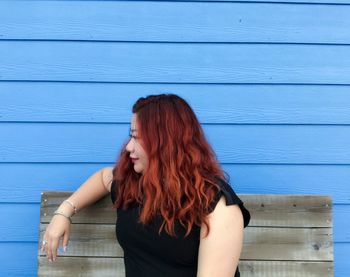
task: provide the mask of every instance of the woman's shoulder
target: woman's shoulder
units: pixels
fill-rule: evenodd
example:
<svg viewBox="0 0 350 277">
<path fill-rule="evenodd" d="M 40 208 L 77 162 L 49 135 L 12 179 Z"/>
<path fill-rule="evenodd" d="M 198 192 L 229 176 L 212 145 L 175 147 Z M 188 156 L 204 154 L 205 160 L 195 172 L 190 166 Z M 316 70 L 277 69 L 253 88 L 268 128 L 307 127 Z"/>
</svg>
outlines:
<svg viewBox="0 0 350 277">
<path fill-rule="evenodd" d="M 226 202 L 226 206 L 233 205 L 239 205 L 240 208 L 244 219 L 244 227 L 248 226 L 250 219 L 250 214 L 249 212 L 244 205 L 244 202 L 239 198 L 234 190 L 230 184 L 225 180 L 221 178 L 215 178 L 216 182 L 216 183 L 219 187 L 219 189 L 212 202 L 209 208 L 209 212 L 215 211 L 214 210 L 222 196 L 223 197 L 224 197 Z"/>
<path fill-rule="evenodd" d="M 108 167 L 104 167 L 102 170 L 102 180 L 103 184 L 108 191 L 111 192 L 111 188 L 113 179 L 113 173 L 114 167 L 110 167 L 112 166 Z"/>
</svg>

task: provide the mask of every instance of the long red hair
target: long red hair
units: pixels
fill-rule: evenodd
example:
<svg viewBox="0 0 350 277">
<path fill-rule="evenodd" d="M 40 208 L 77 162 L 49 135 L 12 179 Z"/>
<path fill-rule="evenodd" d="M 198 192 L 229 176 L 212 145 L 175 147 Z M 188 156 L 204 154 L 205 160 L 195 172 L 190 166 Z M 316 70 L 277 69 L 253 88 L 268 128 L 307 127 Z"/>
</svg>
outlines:
<svg viewBox="0 0 350 277">
<path fill-rule="evenodd" d="M 159 234 L 164 227 L 168 235 L 175 236 L 174 225 L 176 219 L 186 230 L 186 237 L 190 232 L 194 224 L 200 226 L 205 223 L 208 235 L 210 228 L 206 217 L 210 211 L 210 206 L 219 189 L 216 178 L 226 179 L 211 147 L 205 138 L 204 133 L 196 116 L 191 108 L 185 100 L 174 94 L 162 94 L 160 95 L 153 95 L 138 99 L 131 111 L 136 114 L 138 133 L 143 147 L 148 157 L 148 166 L 142 174 L 135 172 L 129 154 L 126 150 L 124 145 L 113 172 L 113 179 L 116 183 L 114 207 L 127 209 L 129 205 L 136 202 L 142 204 L 142 208 L 139 219 L 140 223 L 145 224 L 158 214 L 162 215 L 163 223 L 159 230 Z"/>
</svg>

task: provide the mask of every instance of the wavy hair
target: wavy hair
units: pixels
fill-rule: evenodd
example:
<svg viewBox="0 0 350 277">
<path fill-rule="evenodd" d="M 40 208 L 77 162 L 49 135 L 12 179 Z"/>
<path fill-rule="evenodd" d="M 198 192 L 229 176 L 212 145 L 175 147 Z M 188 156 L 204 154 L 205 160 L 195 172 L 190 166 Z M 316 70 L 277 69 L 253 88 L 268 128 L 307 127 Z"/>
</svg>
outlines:
<svg viewBox="0 0 350 277">
<path fill-rule="evenodd" d="M 133 106 L 132 111 L 136 115 L 138 132 L 143 147 L 148 157 L 148 166 L 142 174 L 135 172 L 129 154 L 123 146 L 118 160 L 113 171 L 113 180 L 118 184 L 115 189 L 116 200 L 113 207 L 127 209 L 131 204 L 136 202 L 142 204 L 139 222 L 143 224 L 147 223 L 158 214 L 162 216 L 163 222 L 159 230 L 159 234 L 165 226 L 165 232 L 175 237 L 174 226 L 176 219 L 186 230 L 185 237 L 190 233 L 194 224 L 200 227 L 203 223 L 207 228 L 206 237 L 209 233 L 210 227 L 206 217 L 210 212 L 210 205 L 218 193 L 219 187 L 216 178 L 227 179 L 218 162 L 215 154 L 205 137 L 204 133 L 196 116 L 187 102 L 175 94 L 162 94 L 160 95 L 151 95 L 144 98 L 139 98 Z"/>
</svg>

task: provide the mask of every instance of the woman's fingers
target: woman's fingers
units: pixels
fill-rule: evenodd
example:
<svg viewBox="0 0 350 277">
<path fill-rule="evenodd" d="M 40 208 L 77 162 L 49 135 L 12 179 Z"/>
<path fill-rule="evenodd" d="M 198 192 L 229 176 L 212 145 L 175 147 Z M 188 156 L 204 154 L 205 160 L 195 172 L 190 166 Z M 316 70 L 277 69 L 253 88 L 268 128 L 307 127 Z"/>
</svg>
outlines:
<svg viewBox="0 0 350 277">
<path fill-rule="evenodd" d="M 51 261 L 51 262 L 56 260 L 57 256 L 57 251 L 58 247 L 59 239 L 58 239 L 54 238 L 56 239 L 51 239 L 49 246 L 48 252 L 49 256 L 49 261 Z"/>
<path fill-rule="evenodd" d="M 48 240 L 47 244 L 45 246 L 45 250 L 48 261 L 51 261 L 52 260 L 51 247 L 51 240 Z"/>
<path fill-rule="evenodd" d="M 59 238 L 45 238 L 45 235 L 42 243 L 42 247 L 41 250 L 46 253 L 47 259 L 51 262 L 56 260 L 57 256 L 57 250 L 58 242 Z"/>
<path fill-rule="evenodd" d="M 51 221 L 46 230 L 43 236 L 42 249 L 46 254 L 49 261 L 55 261 L 57 258 L 60 239 L 62 239 L 62 246 L 68 245 L 69 236 L 70 232 L 70 224 L 66 218 L 60 217 L 54 217 Z"/>
<path fill-rule="evenodd" d="M 43 238 L 43 240 L 41 246 L 41 251 L 44 252 L 46 251 L 46 246 L 47 242 L 46 238 Z"/>
<path fill-rule="evenodd" d="M 65 233 L 62 240 L 62 247 L 64 252 L 66 252 L 66 249 L 68 245 L 69 237 L 70 233 L 69 230 L 66 232 Z"/>
</svg>

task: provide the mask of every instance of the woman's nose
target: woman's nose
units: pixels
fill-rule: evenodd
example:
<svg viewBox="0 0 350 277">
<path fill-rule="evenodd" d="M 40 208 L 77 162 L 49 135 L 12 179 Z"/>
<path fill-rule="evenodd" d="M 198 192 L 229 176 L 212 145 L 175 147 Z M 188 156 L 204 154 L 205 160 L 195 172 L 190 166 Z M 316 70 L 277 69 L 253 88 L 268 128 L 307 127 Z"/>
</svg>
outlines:
<svg viewBox="0 0 350 277">
<path fill-rule="evenodd" d="M 134 147 L 133 146 L 132 140 L 131 138 L 126 146 L 126 150 L 129 152 L 133 152 Z"/>
</svg>

